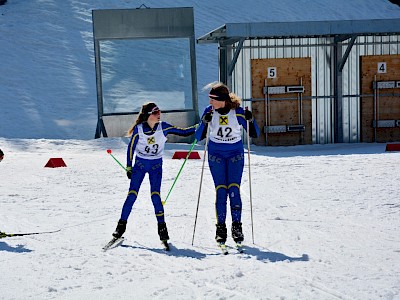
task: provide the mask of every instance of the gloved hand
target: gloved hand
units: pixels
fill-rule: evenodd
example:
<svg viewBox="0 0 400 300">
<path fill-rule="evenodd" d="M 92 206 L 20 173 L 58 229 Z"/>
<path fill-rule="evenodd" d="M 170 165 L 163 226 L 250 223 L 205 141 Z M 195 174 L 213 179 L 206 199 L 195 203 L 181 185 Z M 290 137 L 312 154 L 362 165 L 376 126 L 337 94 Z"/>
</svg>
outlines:
<svg viewBox="0 0 400 300">
<path fill-rule="evenodd" d="M 212 118 L 212 116 L 213 112 L 211 111 L 208 112 L 204 115 L 202 119 L 204 123 L 207 123 L 211 122 Z"/>
<path fill-rule="evenodd" d="M 253 122 L 253 116 L 252 112 L 246 109 L 245 112 L 245 119 L 251 122 L 252 120 Z"/>
<path fill-rule="evenodd" d="M 126 174 L 129 179 L 131 179 L 132 173 L 132 167 L 126 167 Z"/>
</svg>

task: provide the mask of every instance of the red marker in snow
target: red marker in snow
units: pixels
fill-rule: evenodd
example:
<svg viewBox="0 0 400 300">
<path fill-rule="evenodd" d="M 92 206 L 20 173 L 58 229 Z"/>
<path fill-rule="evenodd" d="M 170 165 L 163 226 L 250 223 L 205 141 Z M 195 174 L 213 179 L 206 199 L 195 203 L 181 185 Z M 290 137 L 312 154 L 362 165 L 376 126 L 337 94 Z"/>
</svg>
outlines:
<svg viewBox="0 0 400 300">
<path fill-rule="evenodd" d="M 109 148 L 107 151 L 108 154 L 111 154 L 112 152 L 111 148 L 110 150 Z"/>
</svg>

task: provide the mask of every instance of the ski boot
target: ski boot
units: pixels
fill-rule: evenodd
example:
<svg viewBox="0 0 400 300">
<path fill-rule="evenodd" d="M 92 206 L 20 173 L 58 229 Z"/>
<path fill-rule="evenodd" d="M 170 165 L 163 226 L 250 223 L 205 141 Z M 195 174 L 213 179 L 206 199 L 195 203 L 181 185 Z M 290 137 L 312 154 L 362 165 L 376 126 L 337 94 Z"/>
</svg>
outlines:
<svg viewBox="0 0 400 300">
<path fill-rule="evenodd" d="M 219 243 L 225 244 L 227 237 L 227 231 L 226 224 L 224 223 L 220 224 L 216 224 L 216 235 L 215 240 Z"/>
<path fill-rule="evenodd" d="M 158 223 L 158 232 L 159 236 L 164 248 L 164 250 L 169 251 L 170 249 L 168 242 L 169 238 L 167 227 L 165 222 L 160 222 L 162 223 Z"/>
<path fill-rule="evenodd" d="M 239 244 L 244 241 L 244 236 L 242 230 L 242 223 L 240 222 L 234 222 L 233 221 L 231 230 L 232 234 L 232 237 L 234 241 L 238 244 Z"/>
<path fill-rule="evenodd" d="M 166 223 L 164 222 L 160 222 L 162 223 L 158 223 L 158 233 L 161 241 L 168 240 L 169 240 L 168 229 L 167 231 Z"/>
<path fill-rule="evenodd" d="M 121 218 L 118 222 L 115 232 L 111 235 L 116 238 L 121 238 L 124 233 L 126 229 L 127 220 L 121 220 Z"/>
<path fill-rule="evenodd" d="M 225 245 L 227 237 L 227 230 L 225 222 L 220 224 L 216 224 L 216 235 L 215 239 L 223 254 L 227 256 L 228 252 L 226 245 Z"/>
</svg>

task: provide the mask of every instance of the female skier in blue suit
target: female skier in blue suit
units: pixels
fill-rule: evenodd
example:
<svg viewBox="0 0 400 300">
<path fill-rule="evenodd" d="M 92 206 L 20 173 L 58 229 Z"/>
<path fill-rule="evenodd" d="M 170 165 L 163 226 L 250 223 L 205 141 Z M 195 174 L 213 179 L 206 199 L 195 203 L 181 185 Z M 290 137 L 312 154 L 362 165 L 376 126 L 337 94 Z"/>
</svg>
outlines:
<svg viewBox="0 0 400 300">
<path fill-rule="evenodd" d="M 241 101 L 239 97 L 229 91 L 226 85 L 219 83 L 209 84 L 211 88 L 209 95 L 209 101 L 210 105 L 204 111 L 202 117 L 202 121 L 195 134 L 197 140 L 202 140 L 206 135 L 208 125 L 209 127 L 208 160 L 216 191 L 216 201 L 215 205 L 217 217 L 216 232 L 216 242 L 224 244 L 227 238 L 226 218 L 227 212 L 227 198 L 229 195 L 232 221 L 231 233 L 235 242 L 240 243 L 244 240 L 241 220 L 242 204 L 240 193 L 241 180 L 244 167 L 244 149 L 241 137 L 241 127 L 249 131 L 249 135 L 254 138 L 258 137 L 260 132 L 251 112 L 240 107 Z M 249 128 L 247 128 L 247 121 L 249 121 Z"/>
<path fill-rule="evenodd" d="M 133 205 L 136 200 L 142 182 L 146 173 L 150 174 L 149 175 L 151 194 L 151 198 L 154 208 L 158 224 L 158 233 L 161 241 L 166 242 L 169 238 L 164 216 L 164 210 L 160 196 L 160 192 L 162 177 L 162 158 L 167 134 L 173 134 L 183 136 L 187 136 L 195 133 L 195 126 L 184 128 L 179 128 L 160 120 L 161 112 L 157 105 L 151 102 L 143 105 L 140 113 L 135 123 L 128 131 L 128 136 L 131 136 L 127 151 L 127 176 L 130 180 L 130 185 L 128 194 L 122 209 L 121 216 L 113 236 L 117 238 L 121 237 L 126 229 L 127 220 L 131 212 Z M 134 164 L 133 161 L 134 154 L 136 154 Z"/>
</svg>

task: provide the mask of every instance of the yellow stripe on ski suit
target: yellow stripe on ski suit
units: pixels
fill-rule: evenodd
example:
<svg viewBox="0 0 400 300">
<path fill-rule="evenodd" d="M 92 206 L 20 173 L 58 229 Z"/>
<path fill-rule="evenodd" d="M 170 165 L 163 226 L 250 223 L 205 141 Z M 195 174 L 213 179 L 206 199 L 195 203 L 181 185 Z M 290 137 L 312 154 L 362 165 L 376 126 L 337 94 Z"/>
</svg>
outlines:
<svg viewBox="0 0 400 300">
<path fill-rule="evenodd" d="M 130 194 L 136 194 L 134 195 L 138 196 L 138 194 L 135 190 L 131 190 L 128 192 L 128 196 Z"/>
<path fill-rule="evenodd" d="M 219 185 L 215 188 L 216 192 L 215 205 L 215 213 L 217 222 L 218 224 L 218 220 L 217 207 L 217 190 L 221 188 L 229 189 L 230 188 L 234 186 L 238 187 L 239 191 L 240 189 L 240 185 L 236 183 L 231 183 L 228 187 L 225 185 Z"/>
</svg>

